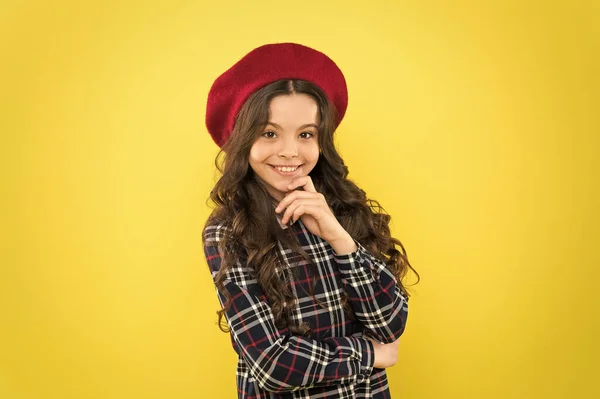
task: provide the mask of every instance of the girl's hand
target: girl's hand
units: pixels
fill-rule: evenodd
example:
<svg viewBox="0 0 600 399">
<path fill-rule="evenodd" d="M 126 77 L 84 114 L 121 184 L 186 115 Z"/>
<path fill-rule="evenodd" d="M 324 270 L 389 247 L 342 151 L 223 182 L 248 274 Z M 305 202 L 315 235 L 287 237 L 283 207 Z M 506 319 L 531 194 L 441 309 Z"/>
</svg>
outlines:
<svg viewBox="0 0 600 399">
<path fill-rule="evenodd" d="M 294 179 L 288 187 L 290 191 L 278 205 L 275 210 L 278 214 L 285 209 L 281 222 L 286 225 L 290 219 L 294 222 L 300 218 L 309 231 L 330 243 L 335 250 L 334 244 L 347 247 L 350 242 L 355 245 L 351 237 L 340 224 L 331 210 L 328 205 L 323 194 L 317 192 L 310 176 L 303 176 Z M 298 187 L 303 187 L 305 190 L 294 190 Z"/>
<path fill-rule="evenodd" d="M 374 368 L 387 368 L 392 366 L 396 364 L 398 359 L 398 353 L 399 339 L 391 343 L 387 344 L 382 344 L 374 340 L 369 337 L 366 337 L 373 343 L 374 351 Z"/>
</svg>

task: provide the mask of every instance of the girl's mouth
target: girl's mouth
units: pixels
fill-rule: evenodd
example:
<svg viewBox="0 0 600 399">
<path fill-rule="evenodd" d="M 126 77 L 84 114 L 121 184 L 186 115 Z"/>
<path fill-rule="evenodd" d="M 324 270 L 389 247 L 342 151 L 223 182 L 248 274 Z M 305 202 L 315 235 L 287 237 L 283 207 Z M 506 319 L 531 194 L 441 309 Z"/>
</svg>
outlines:
<svg viewBox="0 0 600 399">
<path fill-rule="evenodd" d="M 291 176 L 297 173 L 298 171 L 302 166 L 303 165 L 291 166 L 278 167 L 271 165 L 269 165 L 275 172 L 281 175 L 286 176 Z"/>
</svg>

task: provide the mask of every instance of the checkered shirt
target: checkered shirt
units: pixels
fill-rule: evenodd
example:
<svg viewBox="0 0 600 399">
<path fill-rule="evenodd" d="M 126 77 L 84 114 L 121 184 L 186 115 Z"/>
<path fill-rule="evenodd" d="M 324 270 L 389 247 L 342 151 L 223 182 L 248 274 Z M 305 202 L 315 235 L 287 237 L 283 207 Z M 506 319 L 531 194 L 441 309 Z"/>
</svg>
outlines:
<svg viewBox="0 0 600 399">
<path fill-rule="evenodd" d="M 312 295 L 306 261 L 278 242 L 279 250 L 287 265 L 280 270 L 290 279 L 292 292 L 297 300 L 291 317 L 295 323 L 308 322 L 311 327 L 310 337 L 293 335 L 287 327 L 279 329 L 275 326 L 274 317 L 265 296 L 252 271 L 239 259 L 225 275 L 224 286 L 231 298 L 231 305 L 225 315 L 230 331 L 233 348 L 239 356 L 236 377 L 239 398 L 250 399 L 277 398 L 295 399 L 306 398 L 382 398 L 391 398 L 385 369 L 374 368 L 373 344 L 362 335 L 365 333 L 386 344 L 398 339 L 404 331 L 408 312 L 407 299 L 396 285 L 396 281 L 383 262 L 370 254 L 359 242 L 355 241 L 358 248 L 354 253 L 338 255 L 326 241 L 311 233 L 299 219 L 291 228 L 301 246 L 316 264 L 316 284 Z M 221 258 L 217 246 L 226 229 L 222 223 L 205 226 L 203 234 L 206 259 L 214 280 L 221 265 Z M 348 295 L 356 320 L 351 320 L 342 305 L 344 290 Z M 217 289 L 217 295 L 222 306 L 226 298 Z"/>
</svg>

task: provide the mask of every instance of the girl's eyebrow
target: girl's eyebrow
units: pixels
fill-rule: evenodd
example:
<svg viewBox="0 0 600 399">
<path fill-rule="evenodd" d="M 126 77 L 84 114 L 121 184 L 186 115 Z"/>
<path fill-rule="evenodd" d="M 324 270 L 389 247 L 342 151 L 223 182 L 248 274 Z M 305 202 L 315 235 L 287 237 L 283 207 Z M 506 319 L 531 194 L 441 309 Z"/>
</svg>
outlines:
<svg viewBox="0 0 600 399">
<path fill-rule="evenodd" d="M 318 125 L 314 123 L 308 123 L 310 124 L 305 124 L 299 127 L 298 131 L 299 130 L 309 127 L 313 127 L 317 129 L 318 129 Z M 267 125 L 271 125 L 279 129 L 281 129 L 281 126 L 273 122 L 269 121 L 267 124 Z"/>
</svg>

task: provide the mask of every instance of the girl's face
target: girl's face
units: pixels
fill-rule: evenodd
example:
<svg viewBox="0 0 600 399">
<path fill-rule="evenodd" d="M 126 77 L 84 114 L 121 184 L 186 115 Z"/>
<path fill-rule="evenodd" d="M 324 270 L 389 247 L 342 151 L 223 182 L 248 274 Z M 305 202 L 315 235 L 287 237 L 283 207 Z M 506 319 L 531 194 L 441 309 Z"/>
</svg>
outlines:
<svg viewBox="0 0 600 399">
<path fill-rule="evenodd" d="M 318 131 L 318 106 L 313 98 L 305 94 L 293 94 L 291 95 L 281 95 L 273 98 L 270 103 L 270 120 L 260 136 L 256 140 L 250 150 L 249 163 L 256 175 L 265 185 L 274 198 L 281 200 L 289 190 L 287 187 L 294 178 L 308 175 L 317 163 L 319 156 L 319 149 L 317 137 Z"/>
</svg>

